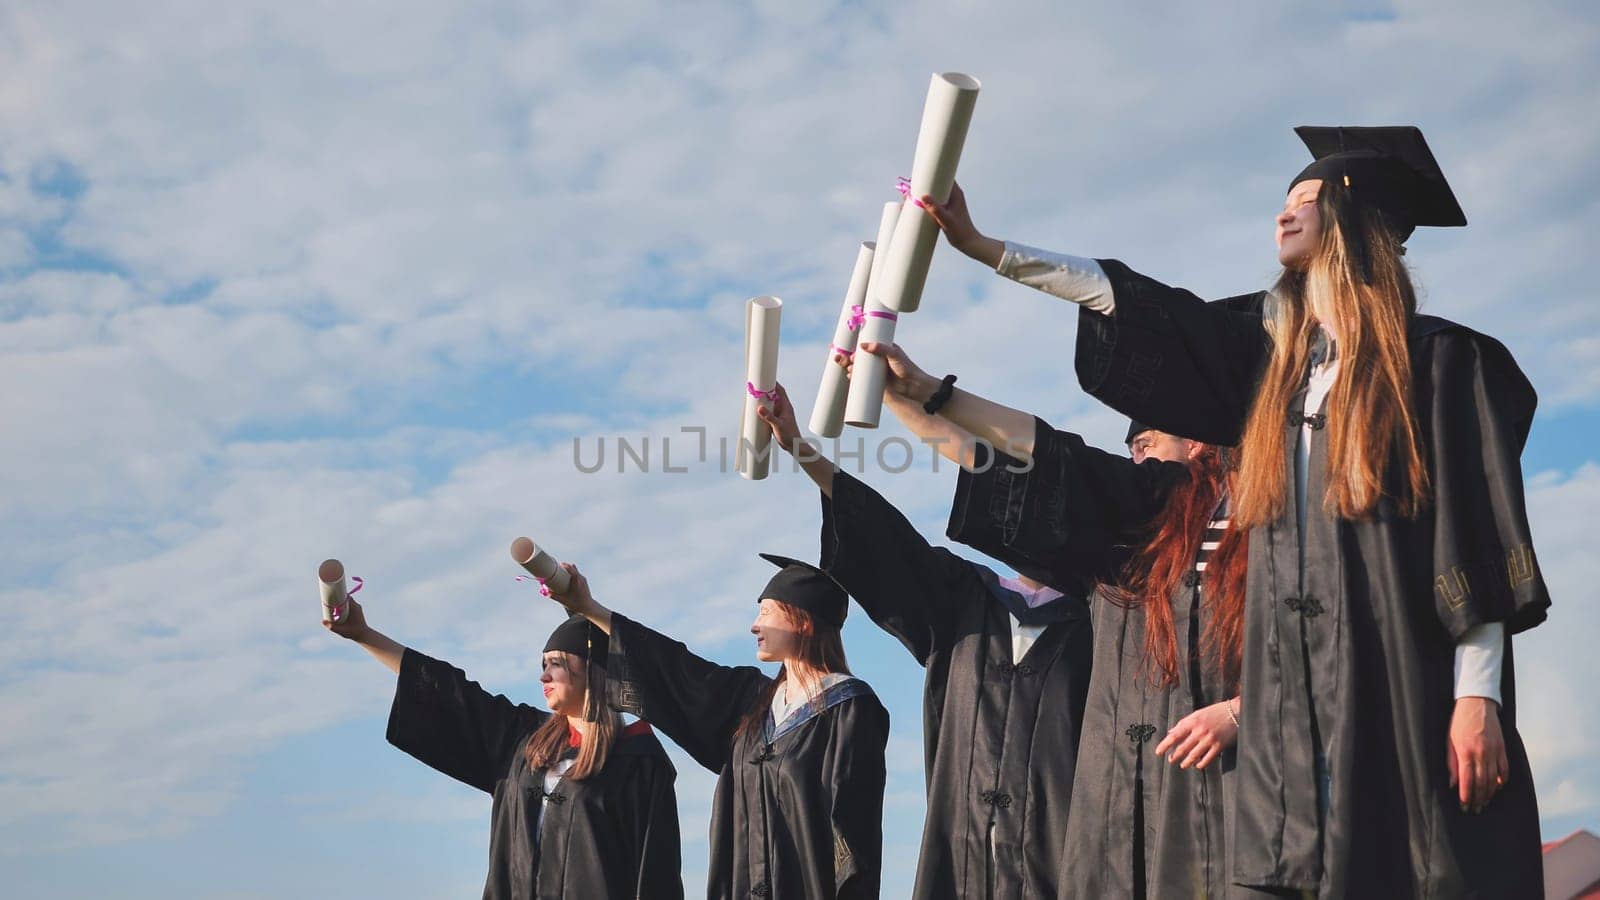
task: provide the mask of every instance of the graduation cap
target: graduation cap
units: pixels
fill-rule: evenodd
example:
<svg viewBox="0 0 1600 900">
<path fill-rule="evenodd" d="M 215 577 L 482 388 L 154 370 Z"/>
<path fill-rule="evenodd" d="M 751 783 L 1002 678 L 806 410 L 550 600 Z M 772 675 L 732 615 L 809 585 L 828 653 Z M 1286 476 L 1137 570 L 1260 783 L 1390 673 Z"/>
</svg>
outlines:
<svg viewBox="0 0 1600 900">
<path fill-rule="evenodd" d="M 761 557 L 779 567 L 780 571 L 772 577 L 764 589 L 761 598 L 771 598 L 806 611 L 819 624 L 835 629 L 842 628 L 848 609 L 848 594 L 829 574 L 816 566 L 791 558 L 774 554 L 760 553 Z"/>
<path fill-rule="evenodd" d="M 580 615 L 572 615 L 558 626 L 551 634 L 542 652 L 562 651 L 579 657 L 588 661 L 587 690 L 583 719 L 596 722 L 605 710 L 607 681 L 606 665 L 609 649 L 609 639 L 607 634 Z"/>
<path fill-rule="evenodd" d="M 1398 241 L 1403 242 L 1417 226 L 1465 226 L 1466 218 L 1420 130 L 1414 126 L 1353 127 L 1299 126 L 1295 130 L 1316 159 L 1291 181 L 1290 187 L 1312 178 L 1344 184 L 1356 202 L 1382 211 Z"/>
<path fill-rule="evenodd" d="M 1147 431 L 1155 430 L 1153 427 L 1131 419 L 1125 439 L 1125 445 L 1131 446 L 1135 439 L 1141 434 Z"/>
</svg>

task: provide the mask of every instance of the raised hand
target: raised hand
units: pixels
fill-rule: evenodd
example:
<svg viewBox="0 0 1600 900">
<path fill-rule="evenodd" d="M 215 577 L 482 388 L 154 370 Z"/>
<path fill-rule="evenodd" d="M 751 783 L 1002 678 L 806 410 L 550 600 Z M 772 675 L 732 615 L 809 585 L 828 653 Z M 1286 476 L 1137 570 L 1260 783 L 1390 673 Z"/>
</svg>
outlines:
<svg viewBox="0 0 1600 900">
<path fill-rule="evenodd" d="M 977 229 L 971 217 L 963 190 L 958 184 L 953 184 L 949 199 L 943 204 L 936 203 L 930 195 L 921 198 L 925 211 L 933 218 L 945 235 L 951 246 L 968 256 L 993 267 L 997 267 L 1004 252 L 1004 243 L 985 236 Z"/>
<path fill-rule="evenodd" d="M 777 395 L 770 407 L 762 406 L 758 407 L 757 414 L 772 430 L 774 440 L 787 452 L 793 453 L 801 440 L 800 431 L 792 405 L 782 384 L 777 382 L 774 389 Z"/>
</svg>

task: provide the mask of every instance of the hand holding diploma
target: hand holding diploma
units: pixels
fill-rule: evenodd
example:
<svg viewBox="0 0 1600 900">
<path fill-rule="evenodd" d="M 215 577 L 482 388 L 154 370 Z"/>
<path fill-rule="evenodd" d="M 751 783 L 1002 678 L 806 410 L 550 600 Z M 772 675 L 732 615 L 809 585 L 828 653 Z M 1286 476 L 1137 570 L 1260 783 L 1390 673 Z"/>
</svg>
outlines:
<svg viewBox="0 0 1600 900">
<path fill-rule="evenodd" d="M 525 569 L 541 586 L 542 591 L 548 595 L 566 592 L 568 574 L 556 559 L 527 537 L 519 537 L 509 546 L 512 559 Z"/>
<path fill-rule="evenodd" d="M 944 233 L 951 246 L 973 259 L 983 263 L 992 268 L 998 268 L 1005 249 L 1004 242 L 982 234 L 975 225 L 969 212 L 964 193 L 959 184 L 954 183 L 947 202 L 939 203 L 931 196 L 921 197 L 926 212 Z"/>
<path fill-rule="evenodd" d="M 319 583 L 323 596 L 323 614 L 322 623 L 327 630 L 341 637 L 359 644 L 391 671 L 398 674 L 405 647 L 369 626 L 362 605 L 344 591 L 344 570 L 340 561 L 331 559 L 319 566 Z"/>
<path fill-rule="evenodd" d="M 886 371 L 883 393 L 884 397 L 890 399 L 903 399 L 920 404 L 927 401 L 941 383 L 916 365 L 897 343 L 883 343 L 870 341 L 858 344 L 858 350 L 884 360 Z M 856 357 L 847 357 L 842 354 L 835 354 L 834 362 L 844 368 L 848 377 L 853 377 Z"/>
<path fill-rule="evenodd" d="M 602 631 L 609 635 L 611 631 L 611 611 L 597 602 L 593 597 L 586 577 L 580 572 L 575 564 L 563 562 L 559 564 L 564 584 L 562 591 L 555 590 L 552 582 L 549 597 L 573 614 L 581 615 Z"/>
</svg>

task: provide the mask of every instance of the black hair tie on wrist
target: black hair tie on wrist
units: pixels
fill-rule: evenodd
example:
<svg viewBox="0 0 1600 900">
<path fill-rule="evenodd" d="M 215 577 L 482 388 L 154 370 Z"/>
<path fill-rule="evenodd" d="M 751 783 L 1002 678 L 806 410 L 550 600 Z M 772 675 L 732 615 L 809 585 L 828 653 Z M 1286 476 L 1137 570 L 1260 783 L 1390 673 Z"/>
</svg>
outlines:
<svg viewBox="0 0 1600 900">
<path fill-rule="evenodd" d="M 948 401 L 953 393 L 953 386 L 956 380 L 957 376 L 953 374 L 947 374 L 942 380 L 940 386 L 923 405 L 924 411 L 931 415 L 936 414 Z"/>
</svg>

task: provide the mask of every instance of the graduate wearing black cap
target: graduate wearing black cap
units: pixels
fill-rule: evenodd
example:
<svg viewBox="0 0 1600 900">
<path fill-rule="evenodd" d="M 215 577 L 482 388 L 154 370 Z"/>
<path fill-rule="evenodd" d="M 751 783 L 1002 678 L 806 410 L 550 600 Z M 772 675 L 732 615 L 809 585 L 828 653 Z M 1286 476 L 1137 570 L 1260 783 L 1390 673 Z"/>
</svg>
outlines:
<svg viewBox="0 0 1600 900">
<path fill-rule="evenodd" d="M 882 862 L 882 817 L 888 714 L 867 683 L 850 675 L 839 633 L 847 614 L 847 597 L 838 584 L 814 565 L 765 552 L 761 557 L 779 568 L 758 597 L 759 611 L 753 626 L 758 661 L 781 663 L 776 679 L 751 666 L 723 667 L 693 654 L 686 646 L 602 606 L 593 599 L 586 579 L 571 564 L 572 586 L 556 599 L 609 634 L 608 694 L 613 707 L 647 719 L 718 778 L 711 821 L 707 898 L 877 898 Z"/>
<path fill-rule="evenodd" d="M 973 570 L 984 576 L 988 569 L 927 545 L 883 499 L 842 473 L 831 475 L 831 515 L 824 528 L 843 546 L 895 548 L 891 565 L 873 565 L 859 553 L 844 553 L 856 569 L 873 572 L 853 594 L 883 627 L 898 635 L 915 626 L 907 646 L 928 645 L 929 703 L 942 705 L 928 720 L 930 808 L 947 804 L 972 762 L 963 756 L 966 735 L 990 733 L 989 719 L 1007 720 L 997 780 L 1031 783 L 1025 819 L 996 819 L 997 848 L 1020 842 L 1021 853 L 996 855 L 990 896 L 1109 897 L 1221 896 L 1224 892 L 1223 773 L 1234 734 L 1235 684 L 1217 664 L 1222 654 L 1201 654 L 1202 635 L 1212 631 L 1212 590 L 1200 580 L 1227 523 L 1219 517 L 1227 464 L 1217 449 L 1132 423 L 1126 437 L 1129 455 L 1101 451 L 1035 417 L 964 391 L 950 391 L 916 365 L 899 346 L 868 343 L 856 349 L 886 357 L 885 404 L 910 431 L 962 466 L 946 534 L 1026 574 L 988 594 L 961 590 Z M 1005 638 L 1029 630 L 1014 616 L 1006 623 L 1007 594 L 1037 595 L 1044 582 L 1081 594 L 1086 584 L 1103 583 L 1088 597 L 1094 659 L 1085 685 L 1086 646 L 1068 644 L 1051 669 L 1036 672 L 1040 694 L 1034 699 L 1025 677 L 1004 705 L 988 705 L 950 683 L 982 679 L 972 653 L 986 649 L 972 635 Z M 963 820 L 958 809 L 925 830 L 917 897 L 954 897 L 979 890 L 950 876 L 963 859 L 961 835 L 988 820 Z M 805 463 L 814 479 L 830 480 L 825 462 Z M 778 435 L 787 447 L 798 426 L 786 420 Z M 1042 753 L 1013 752 L 1008 745 L 1020 738 Z M 1019 708 L 1037 716 L 1028 735 Z M 939 634 L 959 636 L 950 647 L 938 646 Z"/>
<path fill-rule="evenodd" d="M 1071 874 L 1061 867 L 1060 851 L 1068 821 L 1091 652 L 1091 631 L 1085 597 L 1090 579 L 1068 567 L 1013 557 L 1004 560 L 1021 574 L 1016 581 L 927 542 L 896 508 L 863 482 L 838 469 L 811 446 L 799 452 L 800 430 L 783 386 L 771 410 L 762 410 L 779 446 L 795 454 L 822 494 L 822 564 L 851 594 L 876 624 L 899 640 L 925 670 L 924 743 L 927 808 L 912 898 L 1014 898 L 1054 896 L 1059 883 Z M 941 450 L 956 458 L 965 449 L 952 433 Z M 888 406 L 903 417 L 895 398 L 887 397 Z"/>
<path fill-rule="evenodd" d="M 1533 389 L 1503 344 L 1461 325 L 1417 312 L 1402 245 L 1415 227 L 1465 225 L 1465 217 L 1419 129 L 1409 127 L 1296 129 L 1315 159 L 1293 179 L 1276 225 L 1281 276 L 1272 290 L 1209 304 L 1112 261 L 1063 256 L 985 237 L 973 226 L 960 191 L 930 210 L 954 245 L 1008 276 L 1081 305 L 1076 366 L 1083 388 L 1121 412 L 1164 431 L 1241 449 L 1233 519 L 1249 533 L 1236 813 L 1230 826 L 1231 881 L 1270 890 L 1312 890 L 1323 896 L 1539 896 L 1542 872 L 1534 787 L 1515 718 L 1510 636 L 1543 621 L 1550 601 L 1530 539 L 1519 458 L 1537 403 Z"/>
<path fill-rule="evenodd" d="M 483 894 L 485 900 L 683 898 L 674 769 L 658 739 L 644 721 L 623 728 L 619 715 L 594 702 L 605 690 L 606 635 L 579 616 L 570 617 L 552 633 L 543 650 L 541 679 L 549 712 L 488 693 L 457 668 L 399 644 L 368 625 L 361 605 L 351 598 L 349 614 L 339 623 L 323 623 L 333 631 L 362 645 L 399 676 L 386 733 L 389 742 L 430 767 L 492 795 L 489 867 Z"/>
</svg>

